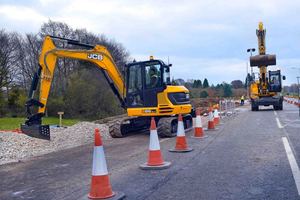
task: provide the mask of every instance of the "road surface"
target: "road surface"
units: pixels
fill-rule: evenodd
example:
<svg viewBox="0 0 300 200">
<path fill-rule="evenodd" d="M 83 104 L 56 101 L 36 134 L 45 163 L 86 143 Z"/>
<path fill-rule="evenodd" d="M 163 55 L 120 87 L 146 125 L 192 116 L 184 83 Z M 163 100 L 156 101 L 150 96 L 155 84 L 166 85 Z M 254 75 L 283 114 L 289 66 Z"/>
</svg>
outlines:
<svg viewBox="0 0 300 200">
<path fill-rule="evenodd" d="M 198 140 L 191 138 L 192 131 L 186 133 L 189 145 L 195 150 L 191 152 L 180 154 L 167 151 L 174 146 L 175 138 L 160 140 L 163 156 L 166 161 L 171 161 L 172 165 L 169 169 L 158 171 L 142 171 L 138 166 L 147 160 L 148 134 L 133 135 L 122 139 L 115 139 L 108 144 L 104 145 L 113 190 L 125 192 L 127 199 L 153 200 L 201 199 L 207 200 L 224 199 L 299 199 L 300 175 L 298 164 L 300 164 L 300 123 L 297 106 L 284 103 L 284 111 L 275 111 L 269 106 L 258 112 L 252 112 L 248 106 L 238 108 L 237 114 L 227 118 L 217 131 L 205 132 L 209 137 L 203 140 Z M 93 144 L 91 144 L 37 157 L 27 161 L 0 166 L 0 200 L 13 199 L 68 199 L 79 199 L 87 195 L 89 191 Z"/>
</svg>

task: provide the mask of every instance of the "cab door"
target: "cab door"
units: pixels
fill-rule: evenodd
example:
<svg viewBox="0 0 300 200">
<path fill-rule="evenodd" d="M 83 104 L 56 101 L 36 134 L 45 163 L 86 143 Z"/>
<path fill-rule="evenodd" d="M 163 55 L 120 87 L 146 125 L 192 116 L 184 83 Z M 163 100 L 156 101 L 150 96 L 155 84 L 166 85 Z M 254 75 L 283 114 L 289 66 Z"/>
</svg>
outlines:
<svg viewBox="0 0 300 200">
<path fill-rule="evenodd" d="M 144 101 L 143 94 L 144 96 L 143 89 L 143 66 L 141 63 L 137 63 L 128 67 L 127 72 L 127 84 L 126 103 L 127 107 L 131 108 L 134 107 L 143 107 L 144 105 Z"/>
<path fill-rule="evenodd" d="M 151 61 L 145 63 L 143 68 L 143 72 L 144 88 L 143 92 L 144 106 L 147 107 L 157 107 L 158 105 L 157 94 L 161 92 L 165 89 L 165 85 L 163 83 L 163 68 L 161 64 L 157 61 Z"/>
<path fill-rule="evenodd" d="M 278 71 L 269 71 L 269 91 L 272 92 L 281 92 L 282 88 L 281 81 L 281 77 L 280 70 L 276 70 Z"/>
</svg>

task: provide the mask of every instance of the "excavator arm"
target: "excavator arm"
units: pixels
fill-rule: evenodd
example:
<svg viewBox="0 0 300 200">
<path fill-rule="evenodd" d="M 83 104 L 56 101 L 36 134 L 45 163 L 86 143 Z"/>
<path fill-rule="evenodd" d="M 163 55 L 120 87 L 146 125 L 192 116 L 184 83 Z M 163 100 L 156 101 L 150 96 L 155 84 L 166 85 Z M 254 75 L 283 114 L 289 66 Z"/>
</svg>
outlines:
<svg viewBox="0 0 300 200">
<path fill-rule="evenodd" d="M 51 36 L 46 36 L 44 40 L 41 53 L 39 59 L 39 67 L 34 76 L 29 94 L 29 99 L 26 103 L 27 119 L 24 125 L 21 125 L 22 132 L 31 136 L 46 139 L 50 139 L 50 131 L 48 125 L 41 125 L 42 121 L 41 120 L 45 113 L 47 102 L 56 65 L 57 59 L 60 58 L 71 58 L 86 61 L 95 64 L 103 73 L 120 102 L 122 107 L 125 107 L 124 98 L 126 94 L 125 85 L 122 76 L 113 60 L 112 56 L 104 46 L 98 45 L 93 46 L 88 44 L 84 44 L 77 41 Z M 56 47 L 53 40 L 61 40 L 73 45 L 80 46 L 86 49 L 61 49 Z M 34 99 L 34 94 L 37 88 L 40 79 L 40 89 L 39 100 Z M 38 107 L 38 112 L 34 114 L 31 111 L 31 107 L 35 106 Z"/>
<path fill-rule="evenodd" d="M 260 74 L 258 87 L 259 89 L 259 95 L 262 96 L 271 96 L 268 92 L 268 80 L 267 67 L 271 65 L 276 65 L 276 55 L 274 55 L 266 54 L 266 44 L 265 39 L 266 31 L 263 26 L 263 22 L 260 22 L 257 31 L 256 29 L 256 33 L 258 41 L 258 45 L 259 55 L 254 56 L 250 57 L 250 66 L 256 66 L 259 68 Z"/>
</svg>

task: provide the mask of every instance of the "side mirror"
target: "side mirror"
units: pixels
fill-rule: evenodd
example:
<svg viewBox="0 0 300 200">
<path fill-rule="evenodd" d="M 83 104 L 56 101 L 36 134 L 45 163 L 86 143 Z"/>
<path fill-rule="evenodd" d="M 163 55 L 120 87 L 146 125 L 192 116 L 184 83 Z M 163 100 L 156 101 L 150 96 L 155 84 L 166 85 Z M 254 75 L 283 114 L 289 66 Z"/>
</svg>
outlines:
<svg viewBox="0 0 300 200">
<path fill-rule="evenodd" d="M 285 80 L 286 80 L 286 76 L 282 76 L 282 79 Z"/>
</svg>

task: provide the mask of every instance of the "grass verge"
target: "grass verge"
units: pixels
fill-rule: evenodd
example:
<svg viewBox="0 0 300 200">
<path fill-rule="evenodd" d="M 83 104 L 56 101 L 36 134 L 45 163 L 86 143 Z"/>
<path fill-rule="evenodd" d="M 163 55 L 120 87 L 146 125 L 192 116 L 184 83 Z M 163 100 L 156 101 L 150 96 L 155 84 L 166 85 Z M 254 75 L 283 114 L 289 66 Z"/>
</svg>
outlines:
<svg viewBox="0 0 300 200">
<path fill-rule="evenodd" d="M 25 122 L 25 118 L 20 118 L 22 117 L 16 118 L 12 118 L 6 117 L 4 118 L 0 118 L 0 130 L 10 130 L 20 128 L 20 124 L 21 124 Z M 43 124 L 56 125 L 60 124 L 59 123 L 59 119 L 58 118 L 50 117 L 46 117 L 44 118 L 43 119 Z M 77 119 L 63 119 L 62 122 L 63 126 L 70 126 L 75 124 L 80 121 Z"/>
</svg>

